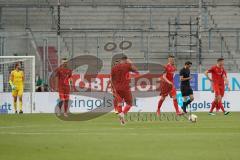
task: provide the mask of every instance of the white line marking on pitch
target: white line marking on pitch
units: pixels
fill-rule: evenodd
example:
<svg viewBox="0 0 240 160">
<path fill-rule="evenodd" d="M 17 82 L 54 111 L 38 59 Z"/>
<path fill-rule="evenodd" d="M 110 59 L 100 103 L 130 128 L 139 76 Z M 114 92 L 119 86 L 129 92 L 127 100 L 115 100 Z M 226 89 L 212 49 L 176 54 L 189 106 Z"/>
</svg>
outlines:
<svg viewBox="0 0 240 160">
<path fill-rule="evenodd" d="M 50 132 L 0 132 L 1 135 L 116 135 L 116 133 L 104 133 L 86 132 L 70 133 L 64 132 L 66 133 Z M 211 134 L 218 135 L 225 135 L 223 136 L 230 135 L 240 135 L 240 133 L 127 133 L 124 135 L 130 135 L 134 136 L 138 135 L 143 136 L 156 135 L 160 136 L 159 135 L 165 136 L 166 135 L 181 135 L 185 136 L 194 135 L 203 136 L 207 136 Z M 122 136 L 122 133 L 118 133 L 121 134 Z"/>
</svg>

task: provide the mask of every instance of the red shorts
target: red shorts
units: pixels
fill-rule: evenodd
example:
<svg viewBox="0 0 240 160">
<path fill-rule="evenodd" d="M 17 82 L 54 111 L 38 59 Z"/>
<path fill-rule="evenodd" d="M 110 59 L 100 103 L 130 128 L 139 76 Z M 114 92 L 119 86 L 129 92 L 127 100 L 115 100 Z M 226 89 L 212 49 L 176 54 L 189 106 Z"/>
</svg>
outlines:
<svg viewBox="0 0 240 160">
<path fill-rule="evenodd" d="M 59 90 L 59 96 L 60 100 L 64 100 L 62 101 L 66 100 L 69 100 L 70 90 L 71 89 L 66 88 L 62 88 L 60 89 Z"/>
<path fill-rule="evenodd" d="M 119 105 L 117 104 L 122 103 L 123 99 L 128 105 L 132 106 L 132 94 L 130 90 L 117 90 L 116 93 L 117 91 L 117 95 L 114 95 L 114 105 Z"/>
<path fill-rule="evenodd" d="M 175 97 L 176 95 L 176 91 L 175 87 L 166 82 L 167 81 L 161 80 L 160 83 L 160 96 L 168 96 L 169 95 L 171 97 Z"/>
<path fill-rule="evenodd" d="M 215 96 L 219 96 L 223 97 L 224 95 L 225 90 L 225 86 L 220 84 L 213 84 L 213 88 L 215 95 Z"/>
</svg>

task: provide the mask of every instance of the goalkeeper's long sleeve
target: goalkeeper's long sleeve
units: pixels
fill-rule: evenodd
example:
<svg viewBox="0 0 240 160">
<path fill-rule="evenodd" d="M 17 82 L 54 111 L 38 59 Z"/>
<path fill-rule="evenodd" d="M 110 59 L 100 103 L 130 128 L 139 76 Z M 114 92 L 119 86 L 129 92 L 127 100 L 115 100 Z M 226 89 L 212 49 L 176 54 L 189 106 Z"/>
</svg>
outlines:
<svg viewBox="0 0 240 160">
<path fill-rule="evenodd" d="M 13 91 L 15 88 L 16 88 L 11 80 L 9 80 L 9 83 Z"/>
</svg>

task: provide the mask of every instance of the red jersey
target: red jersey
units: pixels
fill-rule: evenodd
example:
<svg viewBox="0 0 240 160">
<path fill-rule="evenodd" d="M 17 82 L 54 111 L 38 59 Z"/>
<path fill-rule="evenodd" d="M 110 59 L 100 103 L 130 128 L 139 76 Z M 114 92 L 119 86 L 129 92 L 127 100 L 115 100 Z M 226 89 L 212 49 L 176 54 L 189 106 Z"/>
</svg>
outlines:
<svg viewBox="0 0 240 160">
<path fill-rule="evenodd" d="M 212 79 L 214 84 L 224 85 L 224 76 L 226 77 L 227 75 L 225 69 L 223 67 L 219 67 L 216 65 L 213 66 L 208 70 L 209 71 L 207 72 L 212 74 Z"/>
<path fill-rule="evenodd" d="M 56 74 L 56 75 L 58 79 L 58 87 L 61 88 L 70 88 L 69 85 L 69 79 L 72 75 L 72 70 L 71 70 L 67 68 L 65 68 L 61 67 L 57 69 Z"/>
<path fill-rule="evenodd" d="M 174 72 L 177 70 L 175 66 L 171 64 L 168 64 L 164 66 L 166 75 L 166 78 L 173 83 L 174 79 Z"/>
<path fill-rule="evenodd" d="M 112 68 L 111 72 L 111 76 L 113 85 L 116 90 L 128 90 L 130 89 L 129 82 L 130 84 L 129 72 L 131 72 L 132 71 L 131 66 L 131 64 L 127 63 L 121 63 L 116 65 Z"/>
</svg>

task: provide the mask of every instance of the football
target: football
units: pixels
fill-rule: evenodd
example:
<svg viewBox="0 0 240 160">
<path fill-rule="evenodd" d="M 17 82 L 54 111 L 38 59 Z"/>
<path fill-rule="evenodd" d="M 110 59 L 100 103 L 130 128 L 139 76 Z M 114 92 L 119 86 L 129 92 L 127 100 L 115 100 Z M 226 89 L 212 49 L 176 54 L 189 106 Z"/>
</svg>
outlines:
<svg viewBox="0 0 240 160">
<path fill-rule="evenodd" d="M 197 118 L 198 118 L 196 115 L 192 114 L 190 115 L 189 116 L 189 121 L 193 122 L 197 122 Z"/>
</svg>

